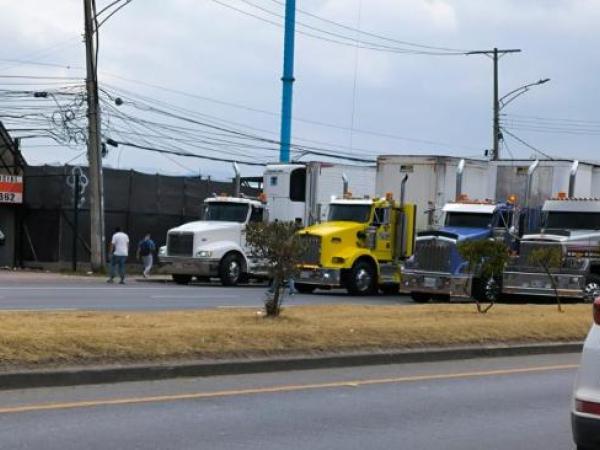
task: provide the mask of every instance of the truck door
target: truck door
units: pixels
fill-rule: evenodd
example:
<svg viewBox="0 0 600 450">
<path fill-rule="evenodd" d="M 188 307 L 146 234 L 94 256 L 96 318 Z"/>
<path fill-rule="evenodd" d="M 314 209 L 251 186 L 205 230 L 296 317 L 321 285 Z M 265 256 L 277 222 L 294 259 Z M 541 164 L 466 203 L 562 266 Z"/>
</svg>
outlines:
<svg viewBox="0 0 600 450">
<path fill-rule="evenodd" d="M 249 215 L 248 224 L 255 223 L 262 223 L 264 220 L 264 208 L 255 206 L 251 206 L 250 217 Z M 241 233 L 241 240 L 240 245 L 247 253 L 248 251 L 246 240 L 246 231 L 244 226 Z"/>
<path fill-rule="evenodd" d="M 376 239 L 374 253 L 378 261 L 388 261 L 392 260 L 392 234 L 393 236 L 391 225 L 391 207 L 385 207 L 381 208 L 375 208 L 372 226 L 376 228 Z"/>
</svg>

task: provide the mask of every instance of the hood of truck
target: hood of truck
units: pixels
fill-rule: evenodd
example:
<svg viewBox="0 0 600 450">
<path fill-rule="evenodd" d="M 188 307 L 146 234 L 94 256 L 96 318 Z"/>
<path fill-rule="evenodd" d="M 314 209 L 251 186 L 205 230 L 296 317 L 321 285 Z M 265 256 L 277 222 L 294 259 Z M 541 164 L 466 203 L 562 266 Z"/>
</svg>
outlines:
<svg viewBox="0 0 600 450">
<path fill-rule="evenodd" d="M 593 230 L 548 230 L 547 232 L 525 235 L 522 237 L 522 241 L 542 241 L 561 242 L 565 243 L 583 241 L 600 241 L 600 232 Z"/>
<path fill-rule="evenodd" d="M 364 230 L 366 228 L 366 224 L 352 222 L 339 221 L 335 222 L 328 222 L 317 224 L 306 228 L 300 233 L 304 233 L 322 237 L 329 236 L 338 236 L 342 237 L 343 234 L 353 233 Z"/>
<path fill-rule="evenodd" d="M 471 240 L 484 239 L 492 235 L 489 228 L 452 227 L 446 227 L 448 226 L 440 228 L 439 230 L 433 230 L 419 233 L 419 237 L 427 237 L 429 236 L 434 237 L 439 236 L 454 239 L 458 241 Z"/>
<path fill-rule="evenodd" d="M 220 233 L 227 234 L 233 234 L 238 235 L 244 225 L 243 223 L 235 222 L 223 222 L 208 220 L 197 220 L 199 221 L 186 223 L 177 227 L 169 229 L 169 233 L 183 233 L 206 234 Z"/>
</svg>

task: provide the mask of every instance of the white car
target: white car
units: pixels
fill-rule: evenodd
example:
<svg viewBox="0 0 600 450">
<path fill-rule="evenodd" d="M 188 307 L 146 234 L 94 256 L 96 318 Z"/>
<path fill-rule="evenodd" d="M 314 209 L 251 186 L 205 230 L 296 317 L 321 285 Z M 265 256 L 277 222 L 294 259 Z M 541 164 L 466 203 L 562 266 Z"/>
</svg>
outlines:
<svg viewBox="0 0 600 450">
<path fill-rule="evenodd" d="M 597 297 L 593 305 L 593 314 L 594 322 L 585 341 L 580 365 L 575 385 L 572 416 L 572 425 L 573 437 L 578 450 L 589 450 L 600 449 L 600 297 Z"/>
</svg>

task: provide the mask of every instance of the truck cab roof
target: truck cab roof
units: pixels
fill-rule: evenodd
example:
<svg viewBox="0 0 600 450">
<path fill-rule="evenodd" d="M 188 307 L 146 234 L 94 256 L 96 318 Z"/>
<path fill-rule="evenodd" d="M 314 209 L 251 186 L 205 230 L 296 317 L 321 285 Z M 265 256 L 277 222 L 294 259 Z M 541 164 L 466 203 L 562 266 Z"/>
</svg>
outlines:
<svg viewBox="0 0 600 450">
<path fill-rule="evenodd" d="M 563 199 L 555 199 L 547 200 L 544 204 L 542 210 L 546 212 L 554 211 L 559 212 L 584 212 L 589 213 L 596 212 L 600 212 L 600 199 L 596 198 L 567 198 Z"/>
<path fill-rule="evenodd" d="M 257 207 L 264 207 L 264 204 L 259 201 L 255 199 L 239 197 L 217 196 L 218 197 L 213 197 L 205 199 L 205 203 L 227 203 L 248 204 Z"/>
</svg>

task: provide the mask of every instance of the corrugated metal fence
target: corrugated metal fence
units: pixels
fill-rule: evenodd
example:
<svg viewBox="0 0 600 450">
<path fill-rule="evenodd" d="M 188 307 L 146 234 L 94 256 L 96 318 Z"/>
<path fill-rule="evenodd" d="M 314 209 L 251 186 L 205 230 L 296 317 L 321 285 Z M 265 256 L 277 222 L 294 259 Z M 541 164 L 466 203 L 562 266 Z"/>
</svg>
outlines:
<svg viewBox="0 0 600 450">
<path fill-rule="evenodd" d="M 168 229 L 200 217 L 203 200 L 214 193 L 233 194 L 233 183 L 216 182 L 206 178 L 151 175 L 126 170 L 104 169 L 106 239 L 108 243 L 115 227 L 120 227 L 129 234 L 133 249 L 146 232 L 150 232 L 158 245 L 164 245 Z M 70 262 L 73 254 L 74 210 L 74 192 L 72 188 L 72 167 L 39 166 L 25 168 L 25 209 L 19 228 L 18 244 L 21 264 L 25 262 Z M 84 188 L 77 221 L 77 259 L 82 262 L 89 262 L 89 237 L 90 222 L 88 189 Z M 241 191 L 248 195 L 257 195 L 258 191 L 243 186 Z M 83 175 L 87 176 L 87 168 L 83 168 Z"/>
</svg>

